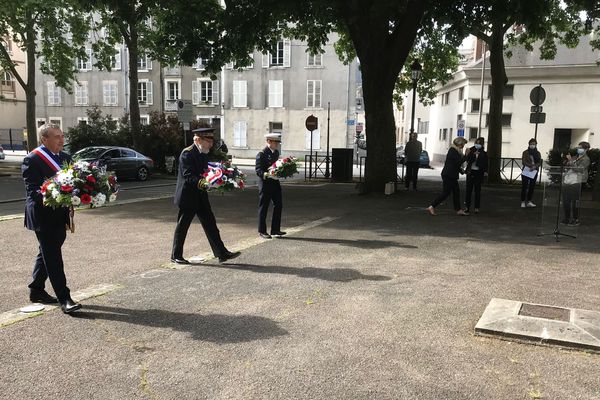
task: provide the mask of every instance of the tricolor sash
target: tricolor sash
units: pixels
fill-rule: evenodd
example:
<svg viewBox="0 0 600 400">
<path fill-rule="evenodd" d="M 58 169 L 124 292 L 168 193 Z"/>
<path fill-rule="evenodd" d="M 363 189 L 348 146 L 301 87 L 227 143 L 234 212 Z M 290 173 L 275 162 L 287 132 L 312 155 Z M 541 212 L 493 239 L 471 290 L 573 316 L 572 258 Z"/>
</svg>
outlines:
<svg viewBox="0 0 600 400">
<path fill-rule="evenodd" d="M 55 173 L 59 171 L 61 169 L 59 165 L 51 156 L 48 152 L 50 151 L 44 146 L 40 146 L 31 151 L 34 153 L 44 161 Z"/>
</svg>

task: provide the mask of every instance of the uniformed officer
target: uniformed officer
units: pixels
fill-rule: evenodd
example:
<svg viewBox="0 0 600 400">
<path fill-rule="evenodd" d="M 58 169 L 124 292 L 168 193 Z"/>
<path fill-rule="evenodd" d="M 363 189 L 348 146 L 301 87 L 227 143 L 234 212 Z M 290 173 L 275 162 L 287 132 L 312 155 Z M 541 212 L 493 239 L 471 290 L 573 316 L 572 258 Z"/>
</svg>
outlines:
<svg viewBox="0 0 600 400">
<path fill-rule="evenodd" d="M 273 177 L 268 173 L 269 168 L 278 160 L 281 141 L 281 134 L 277 133 L 270 133 L 265 135 L 267 146 L 257 154 L 256 159 L 255 170 L 259 178 L 258 183 L 259 191 L 258 230 L 259 236 L 265 239 L 271 239 L 273 235 L 279 237 L 287 234 L 281 230 L 282 194 L 279 178 Z M 269 205 L 272 201 L 274 207 L 271 225 L 271 234 L 268 233 L 266 227 L 266 221 Z"/>
<path fill-rule="evenodd" d="M 240 252 L 230 252 L 223 244 L 209 200 L 207 192 L 197 187 L 203 174 L 208 168 L 208 152 L 213 145 L 214 137 L 214 128 L 199 128 L 194 130 L 193 144 L 182 151 L 179 159 L 178 176 L 174 202 L 179 208 L 178 217 L 173 242 L 171 261 L 178 264 L 189 264 L 189 261 L 183 258 L 183 248 L 187 233 L 194 216 L 198 216 L 206 235 L 214 255 L 221 262 L 240 256 Z"/>
</svg>

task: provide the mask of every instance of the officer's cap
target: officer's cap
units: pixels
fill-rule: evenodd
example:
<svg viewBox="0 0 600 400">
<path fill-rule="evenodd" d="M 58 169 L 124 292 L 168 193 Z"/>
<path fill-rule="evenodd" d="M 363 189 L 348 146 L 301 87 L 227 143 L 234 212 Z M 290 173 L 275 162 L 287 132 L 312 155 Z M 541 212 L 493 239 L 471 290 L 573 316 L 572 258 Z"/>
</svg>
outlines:
<svg viewBox="0 0 600 400">
<path fill-rule="evenodd" d="M 196 136 L 207 138 L 214 138 L 214 134 L 215 128 L 209 127 L 202 127 L 204 128 L 199 128 L 192 130 L 192 131 L 195 137 Z"/>
<path fill-rule="evenodd" d="M 281 141 L 281 136 L 283 136 L 279 133 L 266 133 L 268 134 L 264 135 L 267 140 L 280 141 Z"/>
</svg>

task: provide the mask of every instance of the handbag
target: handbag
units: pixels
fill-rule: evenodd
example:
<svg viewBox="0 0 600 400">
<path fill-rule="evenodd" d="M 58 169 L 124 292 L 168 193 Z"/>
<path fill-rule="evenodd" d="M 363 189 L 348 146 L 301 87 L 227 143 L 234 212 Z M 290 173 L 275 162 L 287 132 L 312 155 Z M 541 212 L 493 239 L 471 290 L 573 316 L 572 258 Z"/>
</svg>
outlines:
<svg viewBox="0 0 600 400">
<path fill-rule="evenodd" d="M 564 174 L 563 180 L 564 184 L 569 185 L 573 185 L 578 183 L 578 177 L 576 172 L 571 169 Z"/>
</svg>

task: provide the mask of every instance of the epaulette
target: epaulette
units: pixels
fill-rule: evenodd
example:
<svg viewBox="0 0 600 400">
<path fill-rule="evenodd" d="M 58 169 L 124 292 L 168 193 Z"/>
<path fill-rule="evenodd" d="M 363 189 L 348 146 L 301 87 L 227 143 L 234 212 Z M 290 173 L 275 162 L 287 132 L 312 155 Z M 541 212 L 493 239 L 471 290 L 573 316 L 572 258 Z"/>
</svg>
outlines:
<svg viewBox="0 0 600 400">
<path fill-rule="evenodd" d="M 189 146 L 185 148 L 184 148 L 182 152 L 192 151 L 191 150 L 193 149 L 194 145 L 195 144 L 193 144 Z"/>
</svg>

